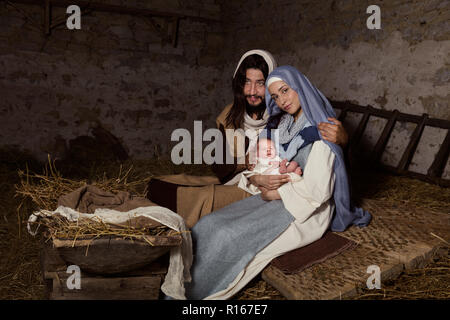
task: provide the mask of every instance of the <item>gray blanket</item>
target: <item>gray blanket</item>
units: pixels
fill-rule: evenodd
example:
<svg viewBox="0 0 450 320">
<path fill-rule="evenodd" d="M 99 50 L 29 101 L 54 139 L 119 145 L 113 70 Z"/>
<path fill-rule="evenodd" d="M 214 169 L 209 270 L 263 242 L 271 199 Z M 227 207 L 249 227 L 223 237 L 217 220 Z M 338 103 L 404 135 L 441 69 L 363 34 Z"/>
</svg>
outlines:
<svg viewBox="0 0 450 320">
<path fill-rule="evenodd" d="M 285 209 L 282 200 L 276 200 L 268 202 L 262 200 L 260 195 L 255 195 L 227 206 L 202 218 L 192 229 L 194 260 L 191 271 L 192 283 L 186 283 L 186 298 L 191 299 L 202 299 L 227 288 L 235 278 L 261 250 L 279 236 L 294 221 L 294 217 Z"/>
</svg>

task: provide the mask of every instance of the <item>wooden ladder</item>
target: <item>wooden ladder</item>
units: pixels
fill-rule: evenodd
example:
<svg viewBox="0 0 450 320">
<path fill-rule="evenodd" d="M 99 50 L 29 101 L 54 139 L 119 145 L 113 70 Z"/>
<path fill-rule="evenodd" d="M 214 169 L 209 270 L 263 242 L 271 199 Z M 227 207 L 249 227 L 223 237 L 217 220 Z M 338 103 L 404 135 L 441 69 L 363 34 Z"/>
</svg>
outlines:
<svg viewBox="0 0 450 320">
<path fill-rule="evenodd" d="M 349 138 L 349 148 L 356 148 L 360 142 L 367 125 L 369 118 L 373 116 L 384 118 L 388 120 L 369 157 L 370 162 L 379 166 L 393 173 L 407 176 L 443 186 L 450 187 L 450 179 L 446 179 L 442 178 L 449 155 L 450 151 L 450 121 L 436 118 L 431 118 L 426 114 L 419 116 L 400 112 L 396 110 L 391 111 L 373 108 L 371 105 L 366 107 L 353 104 L 347 101 L 343 102 L 334 101 L 330 100 L 333 108 L 342 110 L 338 118 L 342 123 L 349 112 L 359 113 L 363 114 L 362 118 L 353 134 Z M 447 134 L 426 174 L 414 172 L 408 169 L 426 126 L 439 128 L 447 130 Z M 392 132 L 397 121 L 416 123 L 417 125 L 401 158 L 396 167 L 381 163 L 381 157 L 386 147 Z"/>
</svg>

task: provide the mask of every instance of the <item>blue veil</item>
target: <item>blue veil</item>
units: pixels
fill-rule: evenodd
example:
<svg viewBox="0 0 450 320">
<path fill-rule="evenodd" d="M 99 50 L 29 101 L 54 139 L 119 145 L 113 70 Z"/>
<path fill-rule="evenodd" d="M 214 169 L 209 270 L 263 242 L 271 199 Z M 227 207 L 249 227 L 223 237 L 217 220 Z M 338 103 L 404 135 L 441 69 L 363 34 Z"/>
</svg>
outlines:
<svg viewBox="0 0 450 320">
<path fill-rule="evenodd" d="M 331 105 L 325 96 L 301 73 L 295 68 L 291 66 L 281 66 L 274 70 L 268 77 L 266 81 L 266 86 L 265 97 L 269 115 L 272 117 L 282 112 L 271 97 L 267 87 L 268 80 L 272 77 L 276 77 L 281 79 L 285 82 L 294 90 L 298 93 L 301 106 L 306 117 L 313 126 L 317 126 L 319 122 L 328 122 L 327 117 L 337 117 Z M 349 225 L 353 224 L 362 227 L 368 225 L 371 219 L 370 213 L 360 208 L 354 207 L 351 203 L 348 178 L 342 149 L 340 146 L 325 140 L 320 136 L 323 142 L 327 144 L 335 154 L 334 172 L 336 177 L 335 182 L 334 194 L 333 194 L 336 207 L 334 215 L 331 224 L 331 231 L 344 231 Z"/>
</svg>

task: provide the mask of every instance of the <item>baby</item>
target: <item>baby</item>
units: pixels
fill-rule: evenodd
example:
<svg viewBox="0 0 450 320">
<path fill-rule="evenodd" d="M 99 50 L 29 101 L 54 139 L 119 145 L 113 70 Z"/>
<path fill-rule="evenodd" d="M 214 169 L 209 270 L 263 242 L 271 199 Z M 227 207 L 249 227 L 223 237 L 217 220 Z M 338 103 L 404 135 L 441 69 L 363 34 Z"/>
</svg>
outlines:
<svg viewBox="0 0 450 320">
<path fill-rule="evenodd" d="M 257 174 L 268 175 L 289 174 L 292 182 L 301 180 L 302 170 L 297 163 L 294 161 L 287 162 L 287 160 L 282 160 L 277 154 L 277 149 L 275 143 L 271 139 L 264 137 L 260 137 L 256 144 L 256 163 L 253 169 L 242 172 L 238 186 L 240 188 L 254 195 L 260 193 L 260 190 L 255 186 L 249 182 L 248 178 L 253 175 Z"/>
<path fill-rule="evenodd" d="M 255 172 L 260 174 L 271 175 L 275 175 L 288 173 L 292 172 L 302 176 L 302 171 L 297 162 L 293 161 L 288 162 L 281 159 L 277 154 L 277 149 L 274 141 L 268 138 L 259 138 L 257 143 L 256 150 L 257 154 L 256 161 L 257 162 L 253 170 Z"/>
</svg>

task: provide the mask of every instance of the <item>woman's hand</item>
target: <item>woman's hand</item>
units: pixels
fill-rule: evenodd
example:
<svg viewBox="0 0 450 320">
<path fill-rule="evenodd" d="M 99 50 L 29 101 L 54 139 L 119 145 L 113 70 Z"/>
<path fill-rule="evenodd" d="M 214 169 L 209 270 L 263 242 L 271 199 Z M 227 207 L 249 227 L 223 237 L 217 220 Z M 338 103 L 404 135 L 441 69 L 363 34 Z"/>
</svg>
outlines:
<svg viewBox="0 0 450 320">
<path fill-rule="evenodd" d="M 282 185 L 290 181 L 290 179 L 289 175 L 254 175 L 249 178 L 250 182 L 261 190 L 261 186 L 262 187 L 269 190 L 276 190 Z"/>
<path fill-rule="evenodd" d="M 323 138 L 328 141 L 339 145 L 343 148 L 348 142 L 348 135 L 345 129 L 340 121 L 335 118 L 329 118 L 327 119 L 335 124 L 325 123 L 327 122 L 322 122 L 318 124 L 318 129 Z"/>
<path fill-rule="evenodd" d="M 259 187 L 259 188 L 261 191 L 261 198 L 266 201 L 278 200 L 282 199 L 281 198 L 278 191 L 276 190 L 269 190 L 263 187 Z"/>
</svg>

